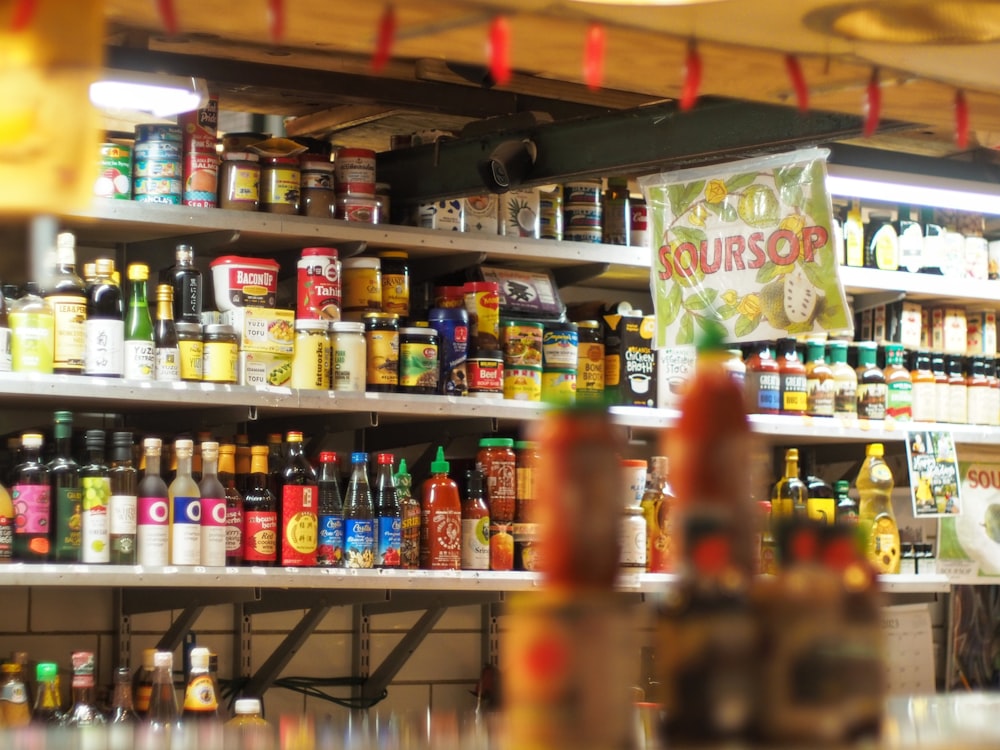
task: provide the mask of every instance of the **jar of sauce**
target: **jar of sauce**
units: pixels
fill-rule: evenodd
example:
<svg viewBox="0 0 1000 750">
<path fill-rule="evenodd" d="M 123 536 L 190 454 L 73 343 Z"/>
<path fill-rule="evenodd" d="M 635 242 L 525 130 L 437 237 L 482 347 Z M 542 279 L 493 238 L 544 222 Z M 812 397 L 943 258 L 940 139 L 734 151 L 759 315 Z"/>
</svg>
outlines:
<svg viewBox="0 0 1000 750">
<path fill-rule="evenodd" d="M 810 340 L 807 345 L 806 379 L 807 383 L 807 406 L 806 413 L 812 416 L 833 416 L 835 405 L 835 382 L 832 369 L 826 362 L 824 357 L 825 345 L 824 340 Z"/>
<path fill-rule="evenodd" d="M 365 329 L 364 324 L 357 322 L 338 321 L 330 324 L 332 335 L 332 389 L 336 391 L 361 392 L 365 390 L 367 363 Z"/>
<path fill-rule="evenodd" d="M 204 347 L 201 324 L 186 322 L 179 322 L 175 324 L 177 334 L 180 363 L 180 377 L 182 381 L 199 382 L 203 380 L 203 369 Z"/>
<path fill-rule="evenodd" d="M 421 569 L 461 569 L 461 503 L 456 483 L 448 475 L 450 464 L 445 458 L 443 447 L 438 447 L 436 458 L 431 464 L 431 475 L 424 483 L 422 488 L 420 553 Z"/>
<path fill-rule="evenodd" d="M 261 174 L 261 210 L 270 213 L 292 215 L 299 213 L 301 171 L 298 157 L 263 157 Z"/>
<path fill-rule="evenodd" d="M 342 298 L 341 305 L 342 317 L 346 320 L 361 321 L 365 312 L 382 312 L 382 284 L 380 259 L 368 257 L 345 258 L 342 262 Z"/>
<path fill-rule="evenodd" d="M 857 415 L 857 373 L 847 362 L 847 341 L 832 341 L 828 343 L 829 360 L 834 379 L 834 415 L 852 417 Z"/>
<path fill-rule="evenodd" d="M 578 403 L 602 403 L 604 398 L 604 386 L 605 370 L 604 365 L 605 347 L 600 322 L 595 320 L 578 321 L 578 343 L 576 377 L 576 399 Z"/>
<path fill-rule="evenodd" d="M 974 356 L 969 359 L 969 376 L 967 380 L 967 405 L 968 423 L 973 424 L 990 424 L 990 415 L 991 391 L 989 379 L 986 375 L 986 362 L 984 357 Z"/>
<path fill-rule="evenodd" d="M 904 347 L 899 344 L 886 344 L 885 349 L 886 368 L 884 372 L 887 388 L 887 398 L 886 415 L 900 421 L 910 421 L 913 417 L 913 384 L 910 372 L 904 365 Z M 984 379 L 984 385 L 988 386 L 988 381 Z"/>
<path fill-rule="evenodd" d="M 946 371 L 944 354 L 934 353 L 931 358 L 931 367 L 935 380 L 935 404 L 936 422 L 949 422 L 950 400 L 949 378 Z"/>
<path fill-rule="evenodd" d="M 476 455 L 476 465 L 484 474 L 486 479 L 491 521 L 509 523 L 515 519 L 517 491 L 517 464 L 513 438 L 484 438 L 479 441 L 478 451 Z"/>
<path fill-rule="evenodd" d="M 915 357 L 914 367 L 911 373 L 912 391 L 912 417 L 914 421 L 921 421 L 932 422 L 937 421 L 936 410 L 935 378 L 931 366 L 931 357 L 928 351 L 918 351 Z"/>
<path fill-rule="evenodd" d="M 330 388 L 331 354 L 328 322 L 321 320 L 295 320 L 295 345 L 290 386 L 294 388 L 317 390 L 326 390 Z"/>
<path fill-rule="evenodd" d="M 857 397 L 857 413 L 860 418 L 869 419 L 885 419 L 887 391 L 884 373 L 876 364 L 876 358 L 877 346 L 875 342 L 858 342 L 858 357 L 859 365 L 856 369 L 858 378 Z"/>
<path fill-rule="evenodd" d="M 364 315 L 367 366 L 366 371 L 366 390 L 378 392 L 393 392 L 397 390 L 399 382 L 399 316 L 394 314 L 370 312 Z"/>
<path fill-rule="evenodd" d="M 261 174 L 260 157 L 255 153 L 236 151 L 223 154 L 219 175 L 218 206 L 224 209 L 248 211 L 257 211 L 260 204 L 260 188 Z"/>
<path fill-rule="evenodd" d="M 758 342 L 746 363 L 746 381 L 747 407 L 749 412 L 761 414 L 779 414 L 781 406 L 781 378 L 779 364 L 772 356 L 768 342 Z"/>
<path fill-rule="evenodd" d="M 439 339 L 436 331 L 428 327 L 404 327 L 399 329 L 399 391 L 407 393 L 432 394 L 437 391 L 439 375 Z"/>
<path fill-rule="evenodd" d="M 237 383 L 238 375 L 238 338 L 233 328 L 228 325 L 213 325 L 204 326 L 203 373 L 204 382 L 231 384 Z"/>
<path fill-rule="evenodd" d="M 410 287 L 408 255 L 405 251 L 384 251 L 379 254 L 381 278 L 381 301 L 382 311 L 397 314 L 404 318 L 410 314 Z"/>
</svg>

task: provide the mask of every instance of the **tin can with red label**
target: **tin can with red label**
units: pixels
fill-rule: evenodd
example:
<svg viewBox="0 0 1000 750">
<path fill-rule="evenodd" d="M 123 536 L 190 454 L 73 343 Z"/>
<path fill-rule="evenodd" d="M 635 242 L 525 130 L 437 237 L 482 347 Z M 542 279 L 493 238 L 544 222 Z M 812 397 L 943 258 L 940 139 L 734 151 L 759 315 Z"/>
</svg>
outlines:
<svg viewBox="0 0 1000 750">
<path fill-rule="evenodd" d="M 357 148 L 342 148 L 336 154 L 334 164 L 336 191 L 340 194 L 361 194 L 375 196 L 376 153 L 372 150 Z"/>
<path fill-rule="evenodd" d="M 341 319 L 342 286 L 341 277 L 341 264 L 337 249 L 326 247 L 309 247 L 303 249 L 301 258 L 297 265 L 297 319 L 306 319 L 336 321 Z"/>
<path fill-rule="evenodd" d="M 467 371 L 469 395 L 478 398 L 503 398 L 504 369 L 502 352 L 496 351 L 482 351 L 467 360 Z"/>
<path fill-rule="evenodd" d="M 183 130 L 183 144 L 185 153 L 216 153 L 218 117 L 218 94 L 213 92 L 204 107 L 178 115 L 178 126 Z"/>
<path fill-rule="evenodd" d="M 464 285 L 464 304 L 469 315 L 470 331 L 470 350 L 474 352 L 499 350 L 500 346 L 500 335 L 499 284 L 495 282 L 469 282 Z"/>
<path fill-rule="evenodd" d="M 634 246 L 644 247 L 649 245 L 648 208 L 644 200 L 640 199 L 632 199 L 630 207 L 631 216 L 630 239 L 630 244 Z"/>
</svg>

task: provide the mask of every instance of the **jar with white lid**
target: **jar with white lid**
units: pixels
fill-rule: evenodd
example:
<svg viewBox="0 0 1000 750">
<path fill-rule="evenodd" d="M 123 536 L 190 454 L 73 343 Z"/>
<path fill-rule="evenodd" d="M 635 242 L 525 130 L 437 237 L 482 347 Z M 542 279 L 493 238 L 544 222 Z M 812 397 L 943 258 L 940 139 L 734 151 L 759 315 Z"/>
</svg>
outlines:
<svg viewBox="0 0 1000 750">
<path fill-rule="evenodd" d="M 326 390 L 330 388 L 331 352 L 329 325 L 327 321 L 306 319 L 295 321 L 295 346 L 290 386 L 294 388 L 314 390 Z"/>
<path fill-rule="evenodd" d="M 332 390 L 337 391 L 364 392 L 366 385 L 367 356 L 364 324 L 359 322 L 338 321 L 330 324 L 332 335 Z"/>
</svg>

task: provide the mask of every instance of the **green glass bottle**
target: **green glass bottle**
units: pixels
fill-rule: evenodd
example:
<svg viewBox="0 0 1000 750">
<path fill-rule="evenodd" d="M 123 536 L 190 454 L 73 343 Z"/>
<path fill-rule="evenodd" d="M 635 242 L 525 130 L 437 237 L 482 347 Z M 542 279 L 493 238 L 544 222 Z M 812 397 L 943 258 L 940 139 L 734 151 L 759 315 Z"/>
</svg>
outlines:
<svg viewBox="0 0 1000 750">
<path fill-rule="evenodd" d="M 82 503 L 82 492 L 80 482 L 80 468 L 72 454 L 72 412 L 60 411 L 54 414 L 55 455 L 48 466 L 55 519 L 52 528 L 52 555 L 54 560 L 61 562 L 77 562 L 81 561 Z"/>
<path fill-rule="evenodd" d="M 155 342 L 153 325 L 147 302 L 146 283 L 149 273 L 148 265 L 143 264 L 131 264 L 128 268 L 128 276 L 130 283 L 130 299 L 125 324 L 125 351 L 124 378 L 150 381 L 154 379 L 155 369 Z"/>
</svg>

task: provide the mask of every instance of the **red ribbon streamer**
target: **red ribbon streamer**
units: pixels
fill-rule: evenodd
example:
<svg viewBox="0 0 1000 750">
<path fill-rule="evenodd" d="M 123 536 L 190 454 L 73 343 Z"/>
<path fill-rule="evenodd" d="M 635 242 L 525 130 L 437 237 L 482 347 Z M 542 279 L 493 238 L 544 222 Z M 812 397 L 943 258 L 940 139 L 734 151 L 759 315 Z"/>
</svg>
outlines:
<svg viewBox="0 0 1000 750">
<path fill-rule="evenodd" d="M 510 56 L 510 28 L 508 20 L 503 16 L 498 16 L 492 21 L 489 32 L 489 39 L 490 73 L 493 80 L 497 85 L 503 85 L 509 82 L 511 77 Z"/>
<path fill-rule="evenodd" d="M 270 36 L 272 43 L 278 44 L 283 40 L 285 33 L 285 5 L 284 0 L 268 0 L 268 23 Z"/>
<path fill-rule="evenodd" d="M 964 91 L 958 90 L 955 95 L 955 112 L 956 144 L 961 149 L 966 149 L 969 141 L 969 113 L 967 100 Z"/>
<path fill-rule="evenodd" d="M 807 113 L 809 106 L 809 92 L 799 60 L 796 56 L 789 54 L 785 56 L 785 62 L 788 75 L 794 91 L 799 111 L 803 113 Z"/>
<path fill-rule="evenodd" d="M 11 23 L 11 31 L 18 32 L 25 30 L 30 24 L 37 10 L 37 0 L 18 0 L 15 5 Z"/>
<path fill-rule="evenodd" d="M 692 39 L 688 44 L 687 53 L 685 61 L 684 78 L 679 105 L 681 111 L 689 111 L 695 104 L 698 97 L 702 76 L 702 62 L 695 43 Z"/>
<path fill-rule="evenodd" d="M 593 91 L 601 88 L 603 81 L 606 45 L 606 34 L 603 26 L 595 23 L 590 26 L 587 33 L 584 55 L 584 62 L 583 71 L 585 84 Z"/>
<path fill-rule="evenodd" d="M 157 10 L 162 24 L 167 34 L 172 36 L 177 34 L 179 27 L 175 6 L 173 0 L 156 0 Z"/>
<path fill-rule="evenodd" d="M 393 5 L 387 5 L 380 19 L 376 41 L 376 47 L 372 59 L 372 67 L 375 72 L 381 72 L 390 59 L 396 31 L 396 17 Z"/>
<path fill-rule="evenodd" d="M 865 120 L 863 130 L 864 137 L 870 137 L 874 135 L 878 127 L 881 113 L 881 94 L 878 68 L 872 70 L 872 73 L 866 91 Z"/>
</svg>

